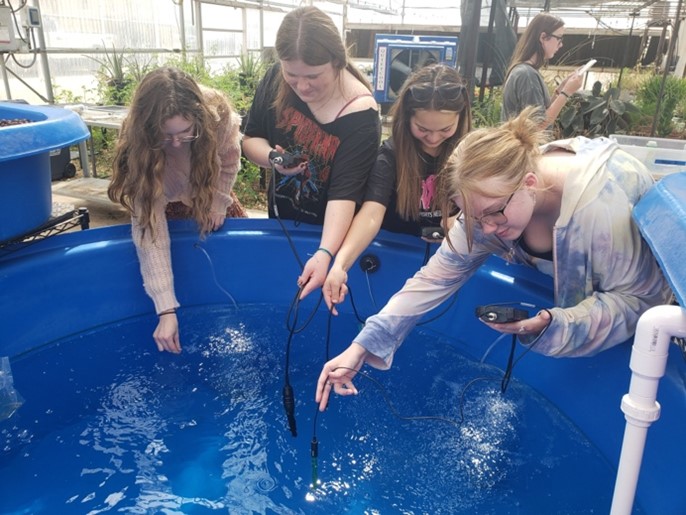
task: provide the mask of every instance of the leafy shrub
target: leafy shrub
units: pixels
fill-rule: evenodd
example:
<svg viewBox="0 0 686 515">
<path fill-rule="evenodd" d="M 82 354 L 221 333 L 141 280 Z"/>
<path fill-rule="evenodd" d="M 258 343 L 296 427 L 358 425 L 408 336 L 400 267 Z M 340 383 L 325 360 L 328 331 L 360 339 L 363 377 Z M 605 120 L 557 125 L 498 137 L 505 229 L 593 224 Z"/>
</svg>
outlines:
<svg viewBox="0 0 686 515">
<path fill-rule="evenodd" d="M 669 136 L 674 129 L 673 118 L 677 112 L 677 108 L 686 101 L 686 80 L 669 75 L 666 78 L 661 97 L 660 94 L 662 87 L 663 76 L 652 76 L 646 79 L 638 88 L 636 100 L 645 119 L 651 120 L 651 124 L 657 110 L 657 104 L 658 98 L 661 98 L 660 107 L 655 126 L 655 130 L 658 136 L 663 137 Z"/>
<path fill-rule="evenodd" d="M 563 138 L 573 137 L 581 135 L 589 137 L 606 136 L 616 133 L 626 133 L 632 124 L 638 117 L 639 109 L 630 102 L 619 99 L 619 89 L 611 88 L 603 95 L 598 97 L 585 91 L 577 92 L 572 96 L 556 121 L 556 128 Z"/>
<path fill-rule="evenodd" d="M 500 122 L 502 99 L 502 88 L 491 88 L 489 95 L 483 101 L 479 101 L 476 97 L 471 106 L 472 122 L 473 128 L 492 127 L 498 125 Z"/>
</svg>

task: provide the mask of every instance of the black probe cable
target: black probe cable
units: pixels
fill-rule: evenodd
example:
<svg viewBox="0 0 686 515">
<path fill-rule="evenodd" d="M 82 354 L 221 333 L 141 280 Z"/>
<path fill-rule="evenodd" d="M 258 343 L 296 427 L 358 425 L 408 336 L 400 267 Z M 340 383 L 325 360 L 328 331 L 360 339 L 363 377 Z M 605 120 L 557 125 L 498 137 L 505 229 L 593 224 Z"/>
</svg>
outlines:
<svg viewBox="0 0 686 515">
<path fill-rule="evenodd" d="M 289 307 L 286 317 L 285 325 L 289 332 L 286 345 L 284 369 L 284 384 L 282 390 L 282 396 L 283 404 L 287 419 L 288 427 L 293 437 L 297 437 L 297 425 L 295 415 L 295 402 L 294 393 L 289 376 L 291 347 L 293 336 L 305 330 L 309 325 L 316 314 L 321 303 L 322 297 L 321 292 L 318 301 L 307 320 L 300 329 L 297 327 L 300 299 L 303 287 L 299 287 L 294 298 Z M 276 170 L 272 161 L 272 168 L 271 187 L 274 213 L 281 228 L 286 237 L 293 254 L 301 269 L 304 269 L 304 265 L 298 254 L 296 247 L 290 234 L 280 217 L 276 200 L 276 192 L 275 188 L 276 178 Z M 312 453 L 316 454 L 316 444 L 313 443 L 314 447 Z"/>
<path fill-rule="evenodd" d="M 352 371 L 373 383 L 379 391 L 384 401 L 387 405 L 392 415 L 401 420 L 406 421 L 438 421 L 451 424 L 457 427 L 461 426 L 463 419 L 457 420 L 448 417 L 425 415 L 426 416 L 418 415 L 413 416 L 401 415 L 400 413 L 395 407 L 389 397 L 384 386 L 374 377 L 360 370 L 344 366 L 340 366 L 333 370 L 334 371 L 340 369 Z"/>
<path fill-rule="evenodd" d="M 317 437 L 317 424 L 320 411 L 316 405 L 313 420 L 313 434 L 310 447 L 311 455 L 311 471 L 312 473 L 311 490 L 315 490 L 319 484 L 318 467 L 319 443 Z M 325 342 L 325 362 L 329 361 L 331 325 L 333 314 L 332 310 L 329 310 L 329 315 L 327 319 L 327 328 Z"/>
</svg>

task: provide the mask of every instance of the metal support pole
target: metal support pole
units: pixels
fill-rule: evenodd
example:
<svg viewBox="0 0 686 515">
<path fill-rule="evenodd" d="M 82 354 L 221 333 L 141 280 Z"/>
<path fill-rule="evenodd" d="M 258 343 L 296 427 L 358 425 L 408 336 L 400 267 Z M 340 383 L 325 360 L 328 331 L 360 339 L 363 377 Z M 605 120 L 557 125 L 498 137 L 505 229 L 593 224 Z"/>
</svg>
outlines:
<svg viewBox="0 0 686 515">
<path fill-rule="evenodd" d="M 35 50 L 39 53 L 40 59 L 40 66 L 45 85 L 48 102 L 53 105 L 54 101 L 54 97 L 50 71 L 43 28 L 42 16 L 39 4 L 39 0 L 32 0 L 32 4 L 37 9 L 40 22 L 38 27 L 34 28 L 37 32 L 39 49 Z"/>
<path fill-rule="evenodd" d="M 185 24 L 184 9 L 183 0 L 178 0 L 179 16 L 179 34 L 181 46 L 181 51 L 182 57 L 185 62 L 186 59 L 186 52 L 187 50 L 185 32 Z"/>
<path fill-rule="evenodd" d="M 467 0 L 461 4 L 463 20 L 460 42 L 458 50 L 461 75 L 468 85 L 467 89 L 470 101 L 473 99 L 476 65 L 476 57 L 477 53 L 480 27 L 481 0 Z"/>
<path fill-rule="evenodd" d="M 204 44 L 203 35 L 202 12 L 202 4 L 201 0 L 195 0 L 194 3 L 195 29 L 197 45 L 198 56 L 204 60 Z"/>
<path fill-rule="evenodd" d="M 6 96 L 8 100 L 12 99 L 11 93 L 5 60 L 5 53 L 0 53 L 0 70 L 5 88 Z"/>
<path fill-rule="evenodd" d="M 621 82 L 624 69 L 627 64 L 628 54 L 630 49 L 632 33 L 634 28 L 634 23 L 636 18 L 639 14 L 639 11 L 635 11 L 630 14 L 632 18 L 628 39 L 627 44 L 625 47 L 625 51 L 623 55 L 622 62 L 620 67 L 620 71 L 617 84 L 617 89 L 621 92 Z"/>
<path fill-rule="evenodd" d="M 495 39 L 493 33 L 493 29 L 497 4 L 497 0 L 491 0 L 487 35 L 489 43 L 486 45 L 484 58 L 482 64 L 482 69 L 479 92 L 479 101 L 483 102 L 485 88 L 488 81 L 488 67 L 490 64 L 492 53 L 492 49 L 495 45 Z"/>
<path fill-rule="evenodd" d="M 656 109 L 651 129 L 651 137 L 655 135 L 656 128 L 658 119 L 660 115 L 660 109 L 664 92 L 666 80 L 669 73 L 670 68 L 680 24 L 680 15 L 682 8 L 682 0 L 679 0 L 677 8 L 677 14 L 674 27 L 670 38 L 667 61 L 663 71 L 663 76 L 659 94 L 657 98 Z"/>
<path fill-rule="evenodd" d="M 249 53 L 248 36 L 247 38 L 248 26 L 248 22 L 247 9 L 244 7 L 241 8 L 242 22 L 242 50 L 241 54 L 247 57 Z"/>
</svg>

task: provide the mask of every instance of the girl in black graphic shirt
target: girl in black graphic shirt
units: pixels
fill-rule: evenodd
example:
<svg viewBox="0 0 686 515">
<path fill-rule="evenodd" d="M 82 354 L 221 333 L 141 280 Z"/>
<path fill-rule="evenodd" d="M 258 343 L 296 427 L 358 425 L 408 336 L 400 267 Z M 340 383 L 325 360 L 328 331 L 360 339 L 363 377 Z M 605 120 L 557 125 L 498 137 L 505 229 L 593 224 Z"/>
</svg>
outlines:
<svg viewBox="0 0 686 515">
<path fill-rule="evenodd" d="M 377 104 L 372 96 L 370 87 L 358 69 L 349 62 L 345 48 L 336 27 L 328 16 L 315 7 L 301 7 L 286 15 L 278 31 L 275 45 L 279 60 L 260 83 L 248 115 L 243 142 L 243 151 L 247 158 L 262 167 L 271 167 L 270 155 L 273 151 L 288 152 L 302 158 L 301 163 L 287 169 L 275 164 L 269 203 L 269 215 L 323 226 L 320 244 L 306 264 L 298 281 L 303 297 L 323 283 L 333 256 L 337 253 L 352 222 L 356 206 L 362 202 L 368 175 L 374 161 L 380 138 L 380 123 Z"/>
</svg>

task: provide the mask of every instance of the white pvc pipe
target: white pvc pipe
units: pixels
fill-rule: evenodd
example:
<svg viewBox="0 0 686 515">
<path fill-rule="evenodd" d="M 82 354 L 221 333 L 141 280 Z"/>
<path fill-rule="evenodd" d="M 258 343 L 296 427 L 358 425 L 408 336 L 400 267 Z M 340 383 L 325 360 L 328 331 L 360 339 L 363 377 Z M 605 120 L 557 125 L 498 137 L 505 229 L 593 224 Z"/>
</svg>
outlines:
<svg viewBox="0 0 686 515">
<path fill-rule="evenodd" d="M 630 365 L 632 375 L 628 393 L 623 397 L 621 407 L 627 422 L 623 441 L 611 510 L 611 515 L 631 515 L 648 429 L 653 422 L 660 418 L 660 406 L 656 400 L 659 381 L 664 374 L 669 352 L 669 345 L 672 337 L 686 337 L 686 310 L 678 306 L 657 306 L 647 311 L 639 318 L 633 344 Z"/>
</svg>

